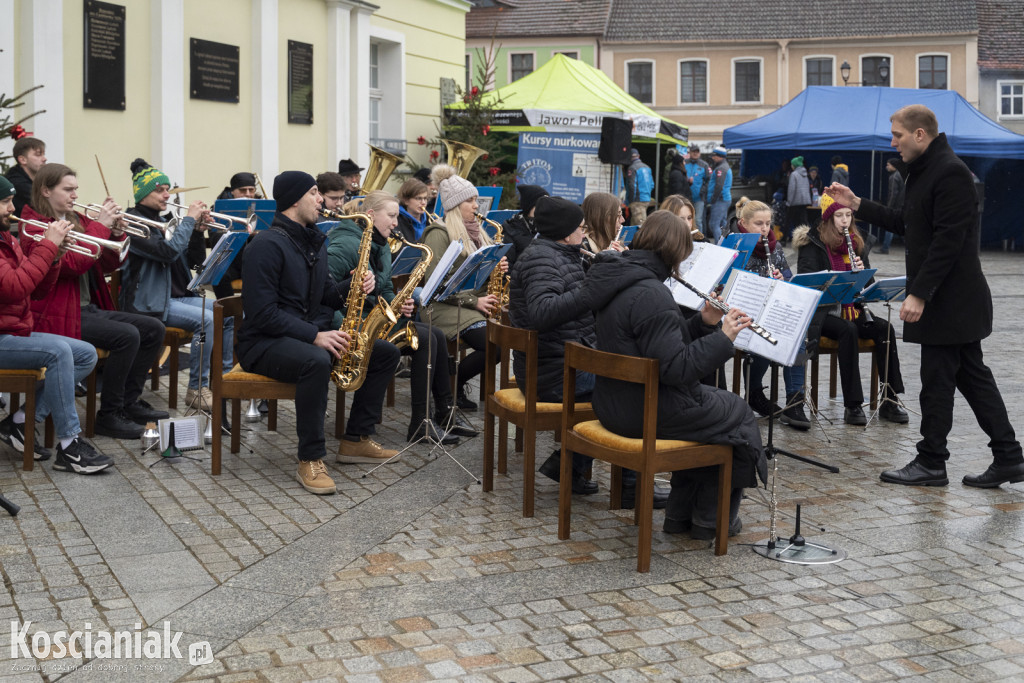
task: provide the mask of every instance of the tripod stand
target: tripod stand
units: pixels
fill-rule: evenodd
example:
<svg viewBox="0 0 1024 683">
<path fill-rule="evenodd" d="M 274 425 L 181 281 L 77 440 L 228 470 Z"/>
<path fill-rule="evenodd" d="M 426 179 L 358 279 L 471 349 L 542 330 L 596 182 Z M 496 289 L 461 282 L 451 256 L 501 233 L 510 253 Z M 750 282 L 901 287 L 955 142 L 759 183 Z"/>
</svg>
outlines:
<svg viewBox="0 0 1024 683">
<path fill-rule="evenodd" d="M 884 405 L 888 402 L 903 408 L 903 409 L 920 417 L 920 413 L 909 408 L 906 405 L 893 390 L 889 382 L 890 359 L 891 357 L 889 345 L 893 343 L 891 339 L 894 333 L 891 323 L 891 318 L 892 308 L 891 299 L 884 302 L 887 312 L 887 322 L 890 332 L 884 343 L 886 352 L 885 364 L 883 376 L 883 380 L 879 389 L 877 405 L 875 410 L 868 419 L 867 424 L 878 417 Z"/>
</svg>

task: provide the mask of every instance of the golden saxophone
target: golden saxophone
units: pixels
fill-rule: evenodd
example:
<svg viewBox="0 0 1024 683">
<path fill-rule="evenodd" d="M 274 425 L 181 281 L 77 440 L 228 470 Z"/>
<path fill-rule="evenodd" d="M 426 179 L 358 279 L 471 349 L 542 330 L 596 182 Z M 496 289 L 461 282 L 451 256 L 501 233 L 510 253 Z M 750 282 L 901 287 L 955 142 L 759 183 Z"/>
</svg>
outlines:
<svg viewBox="0 0 1024 683">
<path fill-rule="evenodd" d="M 506 273 L 501 271 L 496 265 L 488 281 L 488 295 L 496 297 L 497 303 L 491 310 L 489 319 L 497 323 L 501 323 L 501 311 L 508 309 L 510 293 L 510 276 Z M 478 221 L 487 223 L 494 227 L 496 231 L 493 240 L 495 244 L 501 244 L 503 240 L 503 229 L 501 224 L 487 218 L 481 214 L 475 214 Z"/>
<path fill-rule="evenodd" d="M 424 244 L 410 243 L 400 233 L 396 233 L 390 238 L 392 245 L 396 244 L 405 245 L 422 252 L 421 259 L 409 276 L 408 280 L 401 290 L 396 294 L 391 303 L 391 310 L 396 320 L 381 328 L 380 337 L 400 348 L 408 345 L 414 351 L 418 349 L 419 342 L 415 326 L 411 321 L 393 335 L 390 334 L 400 315 L 401 308 L 424 276 L 431 262 L 433 254 L 431 249 Z M 393 245 L 392 252 L 396 251 Z"/>
<path fill-rule="evenodd" d="M 368 365 L 374 342 L 380 337 L 380 330 L 390 321 L 392 325 L 397 319 L 389 306 L 381 298 L 366 317 L 362 315 L 366 297 L 362 287 L 363 280 L 369 269 L 369 259 L 374 228 L 372 218 L 365 214 L 351 214 L 344 217 L 350 220 L 362 221 L 366 224 L 360 241 L 358 262 L 353 272 L 346 307 L 346 315 L 339 330 L 348 334 L 350 339 L 348 351 L 333 363 L 331 378 L 342 391 L 354 391 L 360 388 L 365 379 Z"/>
</svg>

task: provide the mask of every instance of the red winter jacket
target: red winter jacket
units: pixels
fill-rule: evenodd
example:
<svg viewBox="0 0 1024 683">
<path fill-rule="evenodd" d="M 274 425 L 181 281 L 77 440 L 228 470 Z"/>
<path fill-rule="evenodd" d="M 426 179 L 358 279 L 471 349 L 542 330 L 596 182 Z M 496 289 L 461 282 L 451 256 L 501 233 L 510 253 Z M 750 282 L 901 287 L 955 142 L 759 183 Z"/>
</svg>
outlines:
<svg viewBox="0 0 1024 683">
<path fill-rule="evenodd" d="M 103 274 L 118 269 L 120 265 L 119 255 L 113 250 L 103 249 L 98 260 L 68 250 L 61 258 L 57 283 L 44 299 L 32 303 L 31 308 L 35 318 L 34 330 L 81 339 L 81 302 L 79 278 L 91 270 L 94 275 L 94 285 L 90 289 L 91 302 L 104 310 L 116 310 Z M 79 214 L 76 214 L 85 233 L 107 240 L 113 239 L 108 228 Z M 53 219 L 39 214 L 30 205 L 23 209 L 23 219 L 50 223 Z M 29 255 L 43 242 L 37 242 L 26 236 L 23 229 L 21 240 L 22 249 Z M 40 229 L 27 226 L 35 233 Z M 93 245 L 85 245 L 95 250 Z"/>
<path fill-rule="evenodd" d="M 57 280 L 59 268 L 54 262 L 58 252 L 57 246 L 47 240 L 40 243 L 30 256 L 26 256 L 18 243 L 8 231 L 0 234 L 0 334 L 27 337 L 33 330 L 33 317 L 28 299 L 45 297 Z"/>
</svg>

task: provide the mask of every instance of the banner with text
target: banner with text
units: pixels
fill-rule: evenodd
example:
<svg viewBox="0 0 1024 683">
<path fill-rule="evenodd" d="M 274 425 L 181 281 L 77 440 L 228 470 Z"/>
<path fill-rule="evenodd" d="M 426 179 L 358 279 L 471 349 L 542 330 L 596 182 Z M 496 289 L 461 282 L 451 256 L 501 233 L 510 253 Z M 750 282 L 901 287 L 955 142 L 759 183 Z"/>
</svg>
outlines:
<svg viewBox="0 0 1024 683">
<path fill-rule="evenodd" d="M 581 134 L 525 132 L 519 134 L 518 161 L 518 173 L 521 183 L 541 186 L 553 196 L 559 196 L 579 204 L 587 194 L 594 192 L 608 192 L 611 184 L 612 167 L 601 162 L 598 157 L 600 134 Z"/>
</svg>

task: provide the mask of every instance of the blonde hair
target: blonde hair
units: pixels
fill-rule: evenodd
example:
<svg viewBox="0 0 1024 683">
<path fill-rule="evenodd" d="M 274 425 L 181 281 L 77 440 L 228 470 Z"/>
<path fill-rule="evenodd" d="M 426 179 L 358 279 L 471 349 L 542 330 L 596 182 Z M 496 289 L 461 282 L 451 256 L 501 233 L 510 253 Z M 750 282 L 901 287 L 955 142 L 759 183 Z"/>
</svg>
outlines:
<svg viewBox="0 0 1024 683">
<path fill-rule="evenodd" d="M 666 210 L 678 216 L 681 209 L 685 207 L 689 208 L 691 215 L 691 221 L 695 216 L 696 212 L 694 206 L 690 200 L 683 196 L 678 194 L 673 194 L 665 198 L 659 208 L 659 210 Z"/>
<path fill-rule="evenodd" d="M 744 196 L 736 206 L 736 212 L 740 221 L 745 224 L 752 220 L 757 213 L 766 211 L 771 214 L 771 207 L 760 201 L 752 201 Z"/>
<path fill-rule="evenodd" d="M 481 239 L 481 243 L 477 245 L 470 235 L 461 216 L 461 213 L 456 206 L 452 211 L 446 212 L 443 218 L 444 223 L 451 241 L 462 240 L 463 246 L 462 254 L 467 257 L 474 252 L 477 248 L 487 245 L 492 245 L 493 242 L 482 225 L 480 226 L 479 235 Z"/>
<path fill-rule="evenodd" d="M 618 197 L 609 193 L 597 192 L 589 195 L 584 199 L 582 206 L 587 233 L 593 246 L 599 251 L 607 249 L 615 237 L 617 219 L 621 209 Z"/>
<path fill-rule="evenodd" d="M 364 212 L 371 210 L 375 210 L 390 202 L 398 203 L 398 199 L 394 195 L 382 190 L 375 190 L 367 194 L 362 200 L 361 211 Z"/>
<path fill-rule="evenodd" d="M 932 110 L 922 104 L 910 104 L 899 109 L 890 117 L 890 121 L 898 123 L 907 130 L 912 133 L 920 128 L 930 138 L 935 138 L 939 135 L 937 118 Z"/>
</svg>

